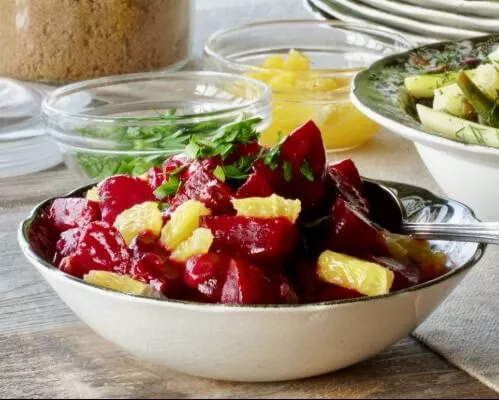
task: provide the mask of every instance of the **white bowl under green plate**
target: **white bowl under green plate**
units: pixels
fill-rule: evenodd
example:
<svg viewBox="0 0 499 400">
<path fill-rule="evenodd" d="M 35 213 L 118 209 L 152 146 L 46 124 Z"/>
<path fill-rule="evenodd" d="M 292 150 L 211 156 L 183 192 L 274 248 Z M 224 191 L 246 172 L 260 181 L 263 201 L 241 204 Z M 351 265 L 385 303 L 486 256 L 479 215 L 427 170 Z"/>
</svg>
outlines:
<svg viewBox="0 0 499 400">
<path fill-rule="evenodd" d="M 486 246 L 474 243 L 435 242 L 434 246 L 448 255 L 452 270 L 435 280 L 384 296 L 302 305 L 250 306 L 207 304 L 131 296 L 93 286 L 58 270 L 42 258 L 30 244 L 29 231 L 35 217 L 50 204 L 49 200 L 35 208 L 21 225 L 18 233 L 19 243 L 26 257 L 77 316 L 97 333 L 135 356 L 164 365 L 174 370 L 207 378 L 238 381 L 277 381 L 303 378 L 331 372 L 352 365 L 379 353 L 407 335 L 426 319 L 452 291 L 482 256 Z M 473 223 L 477 221 L 470 209 L 459 203 L 437 197 L 425 190 L 416 187 L 388 182 L 387 185 L 398 191 L 410 220 L 425 222 Z M 80 196 L 90 187 L 85 187 L 67 196 Z"/>
<path fill-rule="evenodd" d="M 460 55 L 466 56 L 478 54 L 487 55 L 499 43 L 499 35 L 488 35 L 468 40 L 438 43 L 423 46 L 401 54 L 380 60 L 356 76 L 351 95 L 353 103 L 366 115 L 391 131 L 413 141 L 425 164 L 437 182 L 447 195 L 471 206 L 482 220 L 499 220 L 499 186 L 495 183 L 499 181 L 499 149 L 478 145 L 469 144 L 441 137 L 423 128 L 411 104 L 403 94 L 405 76 L 421 73 L 411 61 L 410 55 L 414 54 L 443 59 L 454 62 L 453 68 L 459 68 L 455 62 Z"/>
</svg>

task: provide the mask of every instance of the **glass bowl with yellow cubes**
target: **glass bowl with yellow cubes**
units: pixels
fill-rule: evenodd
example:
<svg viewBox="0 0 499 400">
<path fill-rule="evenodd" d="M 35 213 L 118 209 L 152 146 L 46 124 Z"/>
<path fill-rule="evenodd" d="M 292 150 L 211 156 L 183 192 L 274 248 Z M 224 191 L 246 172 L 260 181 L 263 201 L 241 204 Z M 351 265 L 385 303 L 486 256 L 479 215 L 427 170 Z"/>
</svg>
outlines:
<svg viewBox="0 0 499 400">
<path fill-rule="evenodd" d="M 259 80 L 267 84 L 272 90 L 273 104 L 272 123 L 263 133 L 261 139 L 262 144 L 271 146 L 276 144 L 283 135 L 311 119 L 320 127 L 327 151 L 341 151 L 359 147 L 374 137 L 380 129 L 379 125 L 360 113 L 350 101 L 349 96 L 352 79 L 355 74 L 386 55 L 399 53 L 414 47 L 413 43 L 400 34 L 381 27 L 375 27 L 365 24 L 354 24 L 336 21 L 298 20 L 268 21 L 250 24 L 214 33 L 208 40 L 204 49 L 206 69 L 242 74 Z"/>
</svg>

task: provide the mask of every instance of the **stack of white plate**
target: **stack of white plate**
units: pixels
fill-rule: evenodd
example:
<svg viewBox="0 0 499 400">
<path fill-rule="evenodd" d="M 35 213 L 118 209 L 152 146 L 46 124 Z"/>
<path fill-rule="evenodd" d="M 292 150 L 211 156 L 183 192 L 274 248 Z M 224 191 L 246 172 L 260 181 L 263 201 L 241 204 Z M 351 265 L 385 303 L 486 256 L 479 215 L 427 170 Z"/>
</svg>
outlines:
<svg viewBox="0 0 499 400">
<path fill-rule="evenodd" d="M 45 134 L 45 130 L 41 116 L 40 110 L 42 99 L 53 87 L 23 82 L 7 78 L 0 78 L 0 178 L 22 175 L 35 172 L 49 168 L 59 164 L 62 160 L 58 147 Z"/>
<path fill-rule="evenodd" d="M 440 41 L 463 39 L 495 33 L 499 33 L 499 1 L 453 0 L 314 0 L 304 0 L 306 6 L 320 18 L 331 18 L 354 23 L 362 22 L 385 26 L 403 33 L 417 44 L 425 44 Z"/>
</svg>

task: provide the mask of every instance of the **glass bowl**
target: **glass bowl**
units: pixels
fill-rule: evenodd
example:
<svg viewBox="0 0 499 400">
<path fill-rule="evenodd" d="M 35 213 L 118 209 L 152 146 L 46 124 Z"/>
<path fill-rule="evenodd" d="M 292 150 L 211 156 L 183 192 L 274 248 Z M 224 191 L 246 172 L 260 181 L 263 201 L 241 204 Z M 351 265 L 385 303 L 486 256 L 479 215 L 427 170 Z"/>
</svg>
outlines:
<svg viewBox="0 0 499 400">
<path fill-rule="evenodd" d="M 405 51 L 416 46 L 411 41 L 395 31 L 365 24 L 356 24 L 332 21 L 302 20 L 288 20 L 253 23 L 214 33 L 205 44 L 204 53 L 205 69 L 241 74 L 265 82 L 273 91 L 272 123 L 262 134 L 262 144 L 271 146 L 276 144 L 280 138 L 308 120 L 313 119 L 321 129 L 326 147 L 330 151 L 342 151 L 360 146 L 376 135 L 380 127 L 357 110 L 349 100 L 350 86 L 354 75 L 382 57 Z M 303 61 L 303 55 L 309 62 Z M 295 53 L 290 57 L 290 51 Z"/>
<path fill-rule="evenodd" d="M 156 72 L 114 76 L 85 81 L 61 87 L 45 97 L 41 107 L 48 134 L 59 146 L 65 163 L 70 169 L 76 172 L 84 183 L 96 182 L 115 174 L 141 175 L 152 166 L 159 165 L 170 155 L 181 153 L 193 134 L 209 135 L 225 124 L 260 116 L 261 121 L 256 128 L 264 131 L 269 125 L 271 117 L 271 93 L 266 85 L 256 80 L 238 75 L 218 72 Z"/>
</svg>

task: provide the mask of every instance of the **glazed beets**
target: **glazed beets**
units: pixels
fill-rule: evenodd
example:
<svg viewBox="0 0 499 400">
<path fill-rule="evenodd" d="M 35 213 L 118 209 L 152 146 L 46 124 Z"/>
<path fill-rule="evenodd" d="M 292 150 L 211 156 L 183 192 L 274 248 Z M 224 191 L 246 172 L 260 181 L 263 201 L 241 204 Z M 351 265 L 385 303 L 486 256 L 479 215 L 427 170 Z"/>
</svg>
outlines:
<svg viewBox="0 0 499 400">
<path fill-rule="evenodd" d="M 274 281 L 268 276 L 257 266 L 247 264 L 243 259 L 231 259 L 228 269 L 226 280 L 222 290 L 221 299 L 221 303 L 230 304 L 272 304 L 281 303 L 281 299 L 280 286 L 279 282 Z"/>
<path fill-rule="evenodd" d="M 73 253 L 69 256 L 63 258 L 59 266 L 61 270 L 72 275 L 80 278 L 91 270 L 104 270 L 124 274 L 128 273 L 130 266 L 130 255 L 123 239 L 115 228 L 104 222 L 99 221 L 95 221 L 82 228 L 81 236 Z"/>
<path fill-rule="evenodd" d="M 59 239 L 56 244 L 55 254 L 53 261 L 55 265 L 59 265 L 62 259 L 75 253 L 77 249 L 78 244 L 81 234 L 82 228 L 75 228 L 62 232 Z"/>
<path fill-rule="evenodd" d="M 245 182 L 237 191 L 235 197 L 239 198 L 254 197 L 268 197 L 272 195 L 273 191 L 267 181 L 257 173 L 252 173 Z"/>
<path fill-rule="evenodd" d="M 326 157 L 325 150 L 322 139 L 321 132 L 313 121 L 309 121 L 286 137 L 280 147 L 279 156 L 276 161 L 279 166 L 274 170 L 261 159 L 255 164 L 254 169 L 258 173 L 268 182 L 269 182 L 276 193 L 288 198 L 297 198 L 301 200 L 304 209 L 315 206 L 320 203 L 324 195 L 326 176 Z M 287 181 L 285 176 L 283 167 L 284 163 L 289 163 L 291 167 L 291 178 Z M 313 181 L 309 180 L 302 170 L 310 172 L 313 176 Z"/>
<path fill-rule="evenodd" d="M 208 253 L 202 255 L 191 257 L 186 264 L 184 274 L 184 281 L 191 288 L 195 289 L 207 298 L 210 302 L 219 302 L 221 297 L 223 287 L 225 283 L 230 259 L 225 254 Z"/>
<path fill-rule="evenodd" d="M 131 264 L 130 275 L 135 279 L 151 285 L 157 290 L 170 297 L 177 297 L 183 292 L 182 266 L 171 263 L 168 259 L 169 255 L 167 251 L 162 248 L 157 241 L 155 236 L 147 232 L 137 236 L 130 245 L 131 255 Z"/>
<path fill-rule="evenodd" d="M 358 292 L 354 290 L 349 289 L 340 287 L 330 286 L 332 287 L 325 288 L 317 292 L 316 297 L 315 295 L 314 301 L 321 302 L 340 300 L 347 299 L 363 297 L 363 295 Z"/>
<path fill-rule="evenodd" d="M 233 195 L 229 187 L 217 179 L 209 172 L 199 167 L 196 171 L 191 174 L 172 201 L 172 210 L 188 200 L 194 199 L 203 203 L 210 209 L 213 214 L 233 213 L 233 207 L 231 201 Z"/>
<path fill-rule="evenodd" d="M 49 211 L 49 216 L 52 221 L 53 225 L 57 231 L 62 232 L 74 228 L 87 225 L 89 223 L 100 219 L 101 214 L 100 210 L 99 203 L 82 198 L 58 198 L 53 201 Z"/>
<path fill-rule="evenodd" d="M 160 167 L 154 166 L 149 169 L 147 173 L 147 179 L 150 186 L 153 191 L 155 190 L 164 183 L 165 179 L 165 177 L 163 171 Z"/>
<path fill-rule="evenodd" d="M 100 200 L 102 216 L 102 220 L 112 225 L 119 214 L 125 210 L 143 202 L 156 200 L 152 189 L 147 182 L 141 179 L 123 175 L 118 175 L 106 179 L 102 183 L 98 185 L 98 191 Z"/>
<path fill-rule="evenodd" d="M 385 257 L 374 257 L 373 262 L 377 263 L 393 271 L 394 273 L 394 281 L 392 285 L 392 290 L 398 290 L 410 287 L 419 284 L 421 281 L 421 272 L 419 268 L 415 266 L 409 265 L 404 265 L 397 261 L 393 259 Z"/>
<path fill-rule="evenodd" d="M 226 252 L 250 259 L 257 262 L 270 263 L 281 261 L 288 256 L 293 249 L 297 238 L 297 233 L 295 225 L 290 222 L 289 219 L 283 217 L 266 219 L 237 216 L 211 216 L 203 217 L 201 225 L 211 230 L 214 236 L 214 241 L 211 248 L 217 251 L 221 251 Z"/>
<path fill-rule="evenodd" d="M 330 164 L 328 167 L 328 174 L 341 197 L 354 205 L 365 215 L 369 215 L 369 204 L 366 197 L 362 181 L 358 171 L 355 165 L 351 159 L 347 159 L 334 164 Z"/>
<path fill-rule="evenodd" d="M 382 236 L 372 224 L 352 205 L 342 198 L 338 198 L 332 207 L 331 218 L 327 221 L 326 236 L 326 248 L 337 252 L 359 257 L 365 258 L 371 255 L 382 256 L 388 255 L 388 251 Z"/>
<path fill-rule="evenodd" d="M 41 257 L 46 261 L 50 262 L 53 259 L 55 251 L 56 243 L 59 237 L 59 232 L 56 231 L 50 218 L 47 212 L 43 211 L 34 221 L 30 227 L 28 234 L 28 239 L 36 254 Z"/>
</svg>

